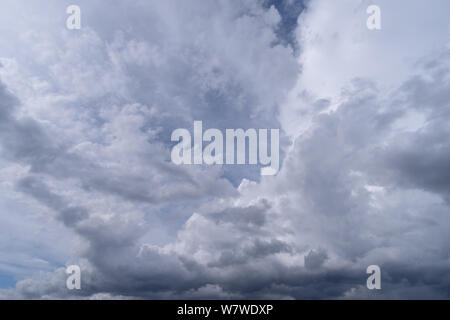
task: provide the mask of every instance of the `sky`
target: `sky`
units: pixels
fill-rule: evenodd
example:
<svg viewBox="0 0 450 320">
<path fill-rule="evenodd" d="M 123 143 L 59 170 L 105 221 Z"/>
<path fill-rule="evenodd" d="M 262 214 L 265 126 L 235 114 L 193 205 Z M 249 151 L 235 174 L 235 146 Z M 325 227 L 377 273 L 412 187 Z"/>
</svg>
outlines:
<svg viewBox="0 0 450 320">
<path fill-rule="evenodd" d="M 104 0 L 44 1 L 2 0 L 0 6 L 0 299 L 450 299 L 450 33 L 450 3 L 446 0 L 340 0 L 270 0 L 108 1 Z M 171 162 L 171 133 L 178 128 L 191 128 L 197 119 L 209 128 L 280 128 L 281 167 L 276 176 L 261 176 L 259 165 L 177 165 Z M 81 290 L 67 290 L 65 269 L 72 264 L 81 266 Z M 74 3 L 81 8 L 81 30 L 68 30 L 66 8 Z M 378 5 L 381 11 L 381 30 L 369 30 L 366 25 L 368 5 Z M 368 290 L 366 268 L 377 264 L 381 270 L 381 290 Z"/>
</svg>

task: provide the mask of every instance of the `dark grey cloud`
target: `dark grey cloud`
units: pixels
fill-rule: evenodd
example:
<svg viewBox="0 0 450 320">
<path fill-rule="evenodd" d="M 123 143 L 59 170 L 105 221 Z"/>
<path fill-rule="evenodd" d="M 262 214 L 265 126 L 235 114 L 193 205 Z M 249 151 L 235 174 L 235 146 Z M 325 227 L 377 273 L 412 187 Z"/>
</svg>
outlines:
<svg viewBox="0 0 450 320">
<path fill-rule="evenodd" d="M 311 270 L 316 270 L 321 267 L 328 258 L 327 252 L 323 250 L 319 250 L 317 251 L 311 250 L 305 257 L 305 268 Z"/>
<path fill-rule="evenodd" d="M 78 222 L 87 218 L 89 214 L 85 208 L 67 205 L 66 201 L 59 196 L 51 192 L 43 182 L 35 177 L 29 176 L 19 181 L 17 185 L 17 189 L 25 193 L 30 195 L 45 205 L 54 210 L 58 213 L 57 218 L 63 222 L 68 227 L 73 227 Z"/>
<path fill-rule="evenodd" d="M 449 179 L 450 169 L 449 165 L 450 153 L 450 147 L 448 140 L 450 129 L 449 117 L 450 113 L 449 94 L 450 83 L 448 77 L 450 71 L 448 67 L 449 63 L 448 52 L 444 51 L 433 60 L 433 67 L 429 66 L 429 61 L 424 69 L 427 79 L 422 76 L 415 76 L 403 85 L 399 94 L 402 98 L 397 101 L 405 111 L 414 110 L 425 114 L 426 119 L 424 124 L 419 130 L 400 135 L 393 141 L 391 145 L 379 152 L 379 156 L 398 184 L 404 187 L 420 189 L 441 195 L 448 202 L 450 189 Z"/>
</svg>

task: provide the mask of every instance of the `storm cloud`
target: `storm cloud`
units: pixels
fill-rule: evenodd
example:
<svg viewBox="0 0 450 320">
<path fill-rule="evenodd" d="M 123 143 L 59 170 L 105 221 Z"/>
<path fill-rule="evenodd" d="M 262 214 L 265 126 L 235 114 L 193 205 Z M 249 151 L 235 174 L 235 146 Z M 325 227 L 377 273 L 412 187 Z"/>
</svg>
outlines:
<svg viewBox="0 0 450 320">
<path fill-rule="evenodd" d="M 78 1 L 83 15 L 81 30 L 67 30 L 65 25 L 67 1 L 47 1 L 41 4 L 4 0 L 0 12 L 0 240 L 0 274 L 14 280 L 0 285 L 0 298 L 31 299 L 146 299 L 205 298 L 269 299 L 450 298 L 450 141 L 450 57 L 445 10 L 450 5 L 444 0 L 432 4 L 421 1 L 378 1 L 383 13 L 383 30 L 371 31 L 365 28 L 367 1 L 210 1 Z M 178 166 L 170 162 L 170 133 L 177 128 L 190 128 L 194 120 L 201 120 L 208 128 L 280 128 L 282 162 L 278 176 L 260 176 L 258 166 Z M 78 264 L 82 271 L 82 290 L 67 290 L 65 265 Z M 379 264 L 382 271 L 382 290 L 372 292 L 366 288 L 366 267 Z M 24 20 L 14 21 L 20 13 Z"/>
</svg>

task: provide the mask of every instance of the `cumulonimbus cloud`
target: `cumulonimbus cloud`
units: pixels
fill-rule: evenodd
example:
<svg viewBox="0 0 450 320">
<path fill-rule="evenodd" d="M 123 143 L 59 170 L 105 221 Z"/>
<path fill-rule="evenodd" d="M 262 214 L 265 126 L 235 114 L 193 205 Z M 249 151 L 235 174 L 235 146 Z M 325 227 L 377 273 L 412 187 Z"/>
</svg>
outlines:
<svg viewBox="0 0 450 320">
<path fill-rule="evenodd" d="M 410 46 L 409 30 L 402 25 L 424 12 L 418 3 L 406 7 L 382 1 L 384 27 L 375 35 L 365 28 L 365 2 L 310 1 L 298 20 L 298 27 L 287 36 L 284 12 L 262 1 L 249 1 L 233 4 L 226 1 L 180 3 L 173 1 L 127 4 L 131 19 L 116 20 L 125 3 L 97 15 L 102 1 L 80 3 L 88 22 L 78 33 L 56 28 L 61 19 L 51 20 L 52 29 L 43 24 L 57 9 L 42 14 L 42 28 L 54 31 L 38 34 L 31 25 L 17 26 L 16 55 L 1 52 L 0 124 L 1 168 L 3 198 L 14 198 L 61 223 L 70 233 L 71 258 L 58 257 L 52 272 L 40 277 L 30 273 L 11 289 L 0 291 L 0 297 L 27 298 L 348 298 L 376 297 L 393 298 L 448 298 L 450 285 L 444 271 L 449 269 L 448 250 L 448 133 L 449 56 L 444 37 L 434 36 L 435 28 L 423 26 L 423 36 L 433 33 L 424 43 Z M 254 173 L 222 167 L 176 166 L 170 162 L 170 133 L 174 128 L 187 126 L 199 118 L 212 127 L 281 127 L 285 136 L 283 164 L 277 177 L 255 177 Z M 82 291 L 70 292 L 65 286 L 64 263 L 79 263 L 83 273 Z M 383 271 L 383 291 L 375 293 L 366 291 L 366 266 L 379 264 Z M 437 52 L 430 52 L 428 43 L 437 44 Z M 383 66 L 377 67 L 379 55 L 384 58 Z M 396 40 L 404 44 L 389 50 Z M 448 23 L 438 19 L 437 25 Z"/>
</svg>

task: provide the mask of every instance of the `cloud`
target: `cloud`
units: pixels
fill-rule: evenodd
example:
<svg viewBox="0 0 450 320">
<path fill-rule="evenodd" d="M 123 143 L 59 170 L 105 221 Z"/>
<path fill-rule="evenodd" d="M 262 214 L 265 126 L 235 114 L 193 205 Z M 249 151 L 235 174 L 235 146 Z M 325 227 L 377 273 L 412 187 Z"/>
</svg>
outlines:
<svg viewBox="0 0 450 320">
<path fill-rule="evenodd" d="M 57 9 L 28 7 L 38 11 L 37 22 L 47 32 L 32 32 L 28 20 L 14 29 L 18 40 L 13 41 L 16 52 L 1 52 L 0 122 L 1 172 L 6 181 L 2 186 L 4 200 L 20 198 L 28 209 L 34 209 L 61 223 L 62 233 L 69 229 L 71 237 L 63 242 L 72 247 L 69 258 L 59 253 L 57 265 L 21 279 L 14 288 L 0 291 L 1 298 L 80 298 L 103 299 L 140 298 L 269 298 L 273 299 L 330 298 L 448 298 L 450 282 L 445 272 L 449 268 L 448 169 L 448 51 L 445 34 L 418 18 L 423 13 L 435 15 L 437 27 L 448 23 L 442 8 L 418 3 L 406 4 L 381 1 L 384 28 L 377 34 L 365 29 L 365 2 L 309 1 L 292 32 L 292 19 L 280 4 L 247 0 L 233 5 L 226 1 L 180 3 L 171 1 L 127 4 L 127 19 L 117 19 L 125 12 L 122 4 L 105 8 L 102 1 L 80 2 L 86 22 L 81 30 L 74 33 L 64 30 L 63 18 L 48 19 Z M 170 132 L 177 127 L 191 127 L 193 120 L 203 120 L 209 128 L 281 127 L 285 137 L 283 165 L 277 177 L 260 177 L 246 168 L 177 166 L 170 163 Z M 82 270 L 82 291 L 72 292 L 65 288 L 64 264 L 78 263 Z M 367 265 L 379 264 L 382 271 L 382 292 L 369 292 L 365 286 Z M 412 35 L 404 21 L 418 21 L 415 27 L 424 40 Z M 52 244 L 38 237 L 50 249 Z"/>
<path fill-rule="evenodd" d="M 321 250 L 317 251 L 311 250 L 305 257 L 305 268 L 307 269 L 314 270 L 320 268 L 327 259 L 328 257 L 325 251 Z"/>
</svg>

